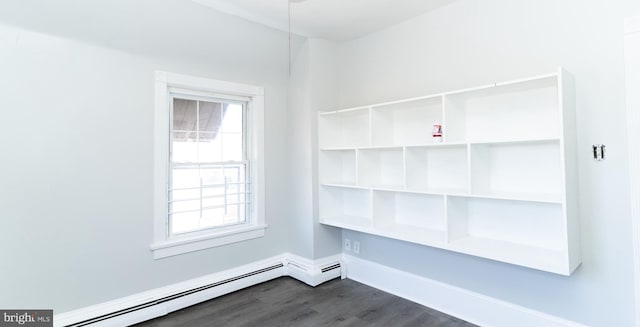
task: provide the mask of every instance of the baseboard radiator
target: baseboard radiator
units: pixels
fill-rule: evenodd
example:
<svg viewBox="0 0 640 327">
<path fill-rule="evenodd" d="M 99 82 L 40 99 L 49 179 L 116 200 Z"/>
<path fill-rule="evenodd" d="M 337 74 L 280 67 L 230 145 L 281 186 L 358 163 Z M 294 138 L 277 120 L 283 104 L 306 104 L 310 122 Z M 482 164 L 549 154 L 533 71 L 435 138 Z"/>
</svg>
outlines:
<svg viewBox="0 0 640 327">
<path fill-rule="evenodd" d="M 328 273 L 332 271 L 333 270 L 337 269 L 341 269 L 341 263 L 338 262 L 338 263 L 322 268 L 321 267 L 321 272 L 324 273 Z"/>
<path fill-rule="evenodd" d="M 183 308 L 202 302 L 279 277 L 288 276 L 294 278 L 314 287 L 322 283 L 343 276 L 342 270 L 343 266 L 337 259 L 330 262 L 325 261 L 321 264 L 295 256 L 295 258 L 287 257 L 257 269 L 244 272 L 232 277 L 228 277 L 184 290 L 185 289 L 147 301 L 130 305 L 125 305 L 115 308 L 106 306 L 101 310 L 102 314 L 92 315 L 83 314 L 71 315 L 58 322 L 54 317 L 54 327 L 107 326 L 118 326 L 125 322 L 131 324 L 158 317 Z M 146 316 L 141 320 L 135 316 Z M 162 309 L 171 306 L 170 310 Z M 158 313 L 147 313 L 154 310 Z M 210 277 L 209 282 L 216 279 Z"/>
<path fill-rule="evenodd" d="M 265 268 L 238 276 L 230 278 L 217 282 L 181 292 L 145 303 L 127 308 L 114 312 L 76 323 L 70 325 L 66 325 L 66 327 L 78 327 L 91 325 L 100 322 L 140 310 L 165 303 L 174 300 L 226 284 L 273 270 L 283 268 L 284 264 L 280 263 L 270 267 Z"/>
</svg>

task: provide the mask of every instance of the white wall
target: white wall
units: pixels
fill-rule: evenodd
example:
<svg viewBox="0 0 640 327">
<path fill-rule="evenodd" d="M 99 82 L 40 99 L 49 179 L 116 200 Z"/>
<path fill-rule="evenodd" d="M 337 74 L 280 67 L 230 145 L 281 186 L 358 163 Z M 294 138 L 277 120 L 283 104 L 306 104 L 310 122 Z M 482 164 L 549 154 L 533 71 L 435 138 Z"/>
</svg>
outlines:
<svg viewBox="0 0 640 327">
<path fill-rule="evenodd" d="M 310 73 L 309 43 L 305 40 L 296 38 L 292 44 L 292 63 L 289 87 L 288 118 L 290 125 L 290 136 L 286 142 L 290 157 L 289 170 L 291 177 L 288 181 L 290 185 L 290 199 L 289 210 L 291 219 L 290 223 L 291 231 L 289 235 L 289 246 L 291 253 L 313 259 L 314 247 L 314 224 L 311 218 L 313 213 L 312 176 L 311 118 Z"/>
<path fill-rule="evenodd" d="M 631 209 L 632 226 L 634 234 L 634 255 L 637 258 L 640 253 L 640 160 L 640 16 L 636 16 L 625 21 L 625 69 L 627 100 L 627 118 L 629 150 Z M 635 267 L 636 281 L 640 276 L 640 261 L 635 259 Z M 640 301 L 640 289 L 636 286 L 636 301 Z M 636 315 L 640 314 L 638 306 L 636 306 Z"/>
<path fill-rule="evenodd" d="M 338 105 L 338 76 L 337 45 L 332 42 L 315 39 L 297 39 L 293 45 L 289 100 L 289 138 L 288 149 L 290 157 L 290 192 L 291 196 L 290 207 L 291 230 L 290 237 L 290 252 L 313 259 L 326 257 L 340 252 L 341 236 L 340 229 L 318 224 L 317 201 L 313 201 L 317 196 L 317 117 L 315 108 L 330 108 Z"/>
<path fill-rule="evenodd" d="M 401 24 L 345 44 L 341 46 L 340 107 L 348 107 L 457 89 L 552 72 L 560 64 L 574 74 L 577 81 L 577 107 L 583 264 L 570 278 L 440 250 L 348 231 L 343 232 L 343 237 L 361 241 L 361 257 L 396 268 L 557 316 L 594 326 L 631 326 L 633 322 L 633 265 L 629 203 L 623 49 L 623 18 L 640 12 L 639 1 L 568 0 L 516 1 L 505 0 L 467 1 L 461 0 Z M 593 142 L 607 144 L 607 159 L 601 163 L 591 160 L 590 146 Z"/>
<path fill-rule="evenodd" d="M 329 41 L 314 39 L 308 40 L 310 61 L 309 75 L 311 80 L 310 87 L 310 105 L 308 109 L 311 123 L 311 144 L 309 148 L 312 154 L 312 163 L 311 167 L 312 177 L 312 192 L 314 200 L 318 198 L 318 151 L 317 108 L 334 108 L 338 105 L 340 81 L 338 48 L 336 43 Z M 323 258 L 340 252 L 341 246 L 340 229 L 329 226 L 319 224 L 319 213 L 317 200 L 315 201 L 312 213 L 314 229 L 314 258 Z"/>
<path fill-rule="evenodd" d="M 287 35 L 206 9 L 189 1 L 173 0 L 55 1 L 9 0 L 0 5 L 0 178 L 0 308 L 52 308 L 59 313 L 198 277 L 282 253 L 287 251 L 287 158 L 286 142 L 287 114 Z M 153 261 L 149 246 L 152 242 L 153 96 L 155 69 L 256 85 L 265 86 L 266 219 L 269 225 L 264 238 Z"/>
</svg>

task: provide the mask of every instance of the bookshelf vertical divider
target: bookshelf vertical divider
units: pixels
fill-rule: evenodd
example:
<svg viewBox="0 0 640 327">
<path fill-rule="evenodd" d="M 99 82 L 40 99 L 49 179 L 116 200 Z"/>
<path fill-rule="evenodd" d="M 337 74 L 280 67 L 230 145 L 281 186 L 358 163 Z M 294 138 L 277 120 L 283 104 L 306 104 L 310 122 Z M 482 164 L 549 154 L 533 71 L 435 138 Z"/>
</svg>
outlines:
<svg viewBox="0 0 640 327">
<path fill-rule="evenodd" d="M 570 275 L 580 264 L 579 233 L 577 195 L 574 79 L 560 67 L 555 73 L 457 91 L 348 109 L 319 112 L 319 217 L 321 223 L 467 254 L 563 275 Z M 443 135 L 441 143 L 434 143 L 431 133 L 435 124 L 442 125 Z"/>
</svg>

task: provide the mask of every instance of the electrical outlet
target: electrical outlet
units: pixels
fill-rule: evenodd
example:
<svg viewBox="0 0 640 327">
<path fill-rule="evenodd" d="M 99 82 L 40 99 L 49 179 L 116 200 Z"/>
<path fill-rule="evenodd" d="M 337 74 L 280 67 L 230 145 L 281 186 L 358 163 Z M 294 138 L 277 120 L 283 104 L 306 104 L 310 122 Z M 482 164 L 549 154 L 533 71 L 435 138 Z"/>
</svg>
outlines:
<svg viewBox="0 0 640 327">
<path fill-rule="evenodd" d="M 360 245 L 359 241 L 354 241 L 353 244 L 353 251 L 355 254 L 359 254 L 360 252 Z"/>
<path fill-rule="evenodd" d="M 347 251 L 351 251 L 351 243 L 350 239 L 344 239 L 344 250 Z"/>
</svg>

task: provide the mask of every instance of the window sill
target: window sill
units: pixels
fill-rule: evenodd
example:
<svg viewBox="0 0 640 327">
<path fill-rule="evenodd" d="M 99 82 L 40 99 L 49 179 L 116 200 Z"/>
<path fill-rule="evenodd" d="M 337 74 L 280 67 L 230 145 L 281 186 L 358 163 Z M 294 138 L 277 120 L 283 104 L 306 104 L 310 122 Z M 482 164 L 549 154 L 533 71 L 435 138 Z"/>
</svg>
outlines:
<svg viewBox="0 0 640 327">
<path fill-rule="evenodd" d="M 267 225 L 253 225 L 251 226 L 244 226 L 240 228 L 203 235 L 170 239 L 152 244 L 150 248 L 152 249 L 154 259 L 159 259 L 186 253 L 243 241 L 258 238 L 264 236 Z"/>
</svg>

